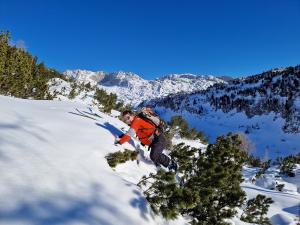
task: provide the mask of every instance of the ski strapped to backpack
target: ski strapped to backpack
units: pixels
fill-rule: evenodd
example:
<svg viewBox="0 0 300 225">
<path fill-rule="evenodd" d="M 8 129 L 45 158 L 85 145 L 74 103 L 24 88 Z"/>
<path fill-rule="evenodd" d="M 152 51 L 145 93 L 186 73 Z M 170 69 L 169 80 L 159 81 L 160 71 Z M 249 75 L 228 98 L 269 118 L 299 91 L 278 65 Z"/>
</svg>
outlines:
<svg viewBox="0 0 300 225">
<path fill-rule="evenodd" d="M 141 111 L 136 115 L 140 118 L 150 123 L 155 126 L 158 131 L 160 132 L 164 132 L 166 129 L 166 123 L 162 120 L 160 118 L 157 114 L 153 112 L 153 110 L 149 107 L 145 107 L 141 109 Z"/>
</svg>

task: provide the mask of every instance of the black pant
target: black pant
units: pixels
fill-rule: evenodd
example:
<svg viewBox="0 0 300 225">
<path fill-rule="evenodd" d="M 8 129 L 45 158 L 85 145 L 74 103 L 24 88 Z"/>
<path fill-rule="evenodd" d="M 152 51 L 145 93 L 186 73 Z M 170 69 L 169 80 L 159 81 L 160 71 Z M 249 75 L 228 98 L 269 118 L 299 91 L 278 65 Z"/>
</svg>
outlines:
<svg viewBox="0 0 300 225">
<path fill-rule="evenodd" d="M 150 156 L 151 160 L 157 165 L 162 165 L 165 167 L 167 167 L 169 165 L 170 159 L 169 157 L 162 153 L 166 146 L 166 141 L 165 137 L 163 133 L 161 133 L 158 137 L 156 134 L 150 146 L 148 147 L 151 149 Z"/>
</svg>

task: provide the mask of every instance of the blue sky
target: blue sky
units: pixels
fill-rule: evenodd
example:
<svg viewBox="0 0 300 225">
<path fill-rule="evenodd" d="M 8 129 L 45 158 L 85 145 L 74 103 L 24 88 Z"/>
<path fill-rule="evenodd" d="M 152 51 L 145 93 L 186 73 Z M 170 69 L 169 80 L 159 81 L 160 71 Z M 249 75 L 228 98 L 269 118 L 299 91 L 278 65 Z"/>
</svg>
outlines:
<svg viewBox="0 0 300 225">
<path fill-rule="evenodd" d="M 47 66 L 63 71 L 67 69 L 76 69 L 103 70 L 109 72 L 121 70 L 134 72 L 147 79 L 151 79 L 171 73 L 188 73 L 238 76 L 255 74 L 276 67 L 300 65 L 300 0 L 208 0 L 204 1 L 198 0 L 105 0 L 50 0 L 46 1 L 34 0 L 0 0 L 0 30 L 10 30 L 14 42 L 23 43 L 32 54 L 38 56 L 40 60 L 45 62 Z"/>
</svg>

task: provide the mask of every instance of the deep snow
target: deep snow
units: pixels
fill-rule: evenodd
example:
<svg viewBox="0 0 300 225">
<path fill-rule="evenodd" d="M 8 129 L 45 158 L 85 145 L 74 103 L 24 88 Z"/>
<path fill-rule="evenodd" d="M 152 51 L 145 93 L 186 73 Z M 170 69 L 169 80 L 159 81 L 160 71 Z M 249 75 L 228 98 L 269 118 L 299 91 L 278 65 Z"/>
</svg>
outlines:
<svg viewBox="0 0 300 225">
<path fill-rule="evenodd" d="M 154 218 L 141 192 L 137 186 L 124 178 L 110 168 L 104 158 L 106 154 L 120 150 L 122 148 L 113 145 L 115 134 L 121 134 L 120 128 L 125 125 L 117 119 L 101 114 L 103 118 L 96 121 L 75 114 L 75 107 L 85 110 L 86 106 L 81 104 L 53 101 L 34 101 L 17 99 L 0 96 L 1 113 L 0 120 L 0 224 L 6 225 L 11 224 L 95 224 L 159 224 L 159 218 Z M 128 143 L 127 148 L 132 147 Z"/>
<path fill-rule="evenodd" d="M 174 221 L 165 221 L 161 217 L 153 215 L 140 189 L 135 185 L 142 176 L 156 170 L 149 158 L 149 152 L 143 150 L 139 166 L 134 160 L 118 166 L 114 171 L 109 167 L 105 159 L 106 154 L 127 148 L 134 149 L 133 145 L 138 147 L 138 142 L 132 142 L 121 147 L 113 144 L 116 135 L 120 134 L 123 128 L 127 129 L 125 124 L 114 117 L 99 112 L 94 108 L 102 117 L 94 120 L 82 116 L 74 109 L 78 108 L 82 111 L 88 111 L 88 105 L 74 102 L 44 101 L 25 100 L 8 97 L 0 96 L 0 222 L 4 225 L 18 224 L 22 225 L 33 224 L 43 225 L 48 224 L 102 224 L 106 225 L 123 224 L 186 224 L 187 220 L 181 217 Z M 295 178 L 283 178 L 278 181 L 287 185 L 282 193 L 277 191 L 267 189 L 262 183 L 251 183 L 251 179 L 255 173 L 255 169 L 245 167 L 243 172 L 246 180 L 242 185 L 249 198 L 261 193 L 273 198 L 275 202 L 271 207 L 268 214 L 274 224 L 295 224 L 297 206 L 300 202 L 300 168 L 298 167 Z M 268 184 L 277 173 L 276 169 L 267 173 L 265 179 Z M 188 142 L 195 147 L 205 147 L 202 143 Z M 232 224 L 244 224 L 237 218 L 232 218 Z M 181 141 L 177 139 L 177 143 Z"/>
</svg>

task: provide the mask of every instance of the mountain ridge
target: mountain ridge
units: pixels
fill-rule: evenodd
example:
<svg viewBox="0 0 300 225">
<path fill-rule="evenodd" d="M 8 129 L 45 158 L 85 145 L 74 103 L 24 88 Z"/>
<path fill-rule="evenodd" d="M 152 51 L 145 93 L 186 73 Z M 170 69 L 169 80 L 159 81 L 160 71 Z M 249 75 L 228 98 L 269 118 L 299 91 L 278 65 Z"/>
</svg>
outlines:
<svg viewBox="0 0 300 225">
<path fill-rule="evenodd" d="M 94 71 L 80 70 L 66 70 L 64 75 L 79 82 L 84 83 L 90 82 L 91 84 L 96 85 L 100 88 L 106 90 L 107 92 L 117 94 L 119 100 L 127 104 L 136 106 L 142 102 L 142 101 L 161 97 L 180 92 L 185 92 L 189 93 L 195 91 L 203 90 L 217 83 L 224 83 L 225 81 L 210 75 L 209 76 L 197 75 L 188 73 L 180 74 L 170 74 L 154 80 L 147 80 L 134 73 L 121 71 L 110 73 L 106 73 L 102 71 L 92 72 Z"/>
<path fill-rule="evenodd" d="M 257 155 L 261 156 L 268 155 L 272 158 L 282 155 L 299 153 L 300 145 L 297 140 L 300 136 L 300 66 L 296 66 L 278 70 L 271 70 L 252 76 L 232 80 L 227 83 L 218 83 L 204 90 L 198 91 L 191 93 L 175 94 L 161 98 L 144 102 L 139 106 L 149 105 L 158 110 L 165 120 L 169 120 L 171 115 L 182 115 L 192 124 L 209 135 L 212 141 L 219 135 L 229 132 L 242 132 L 247 134 L 257 146 Z M 272 138 L 271 145 L 266 139 Z"/>
</svg>

